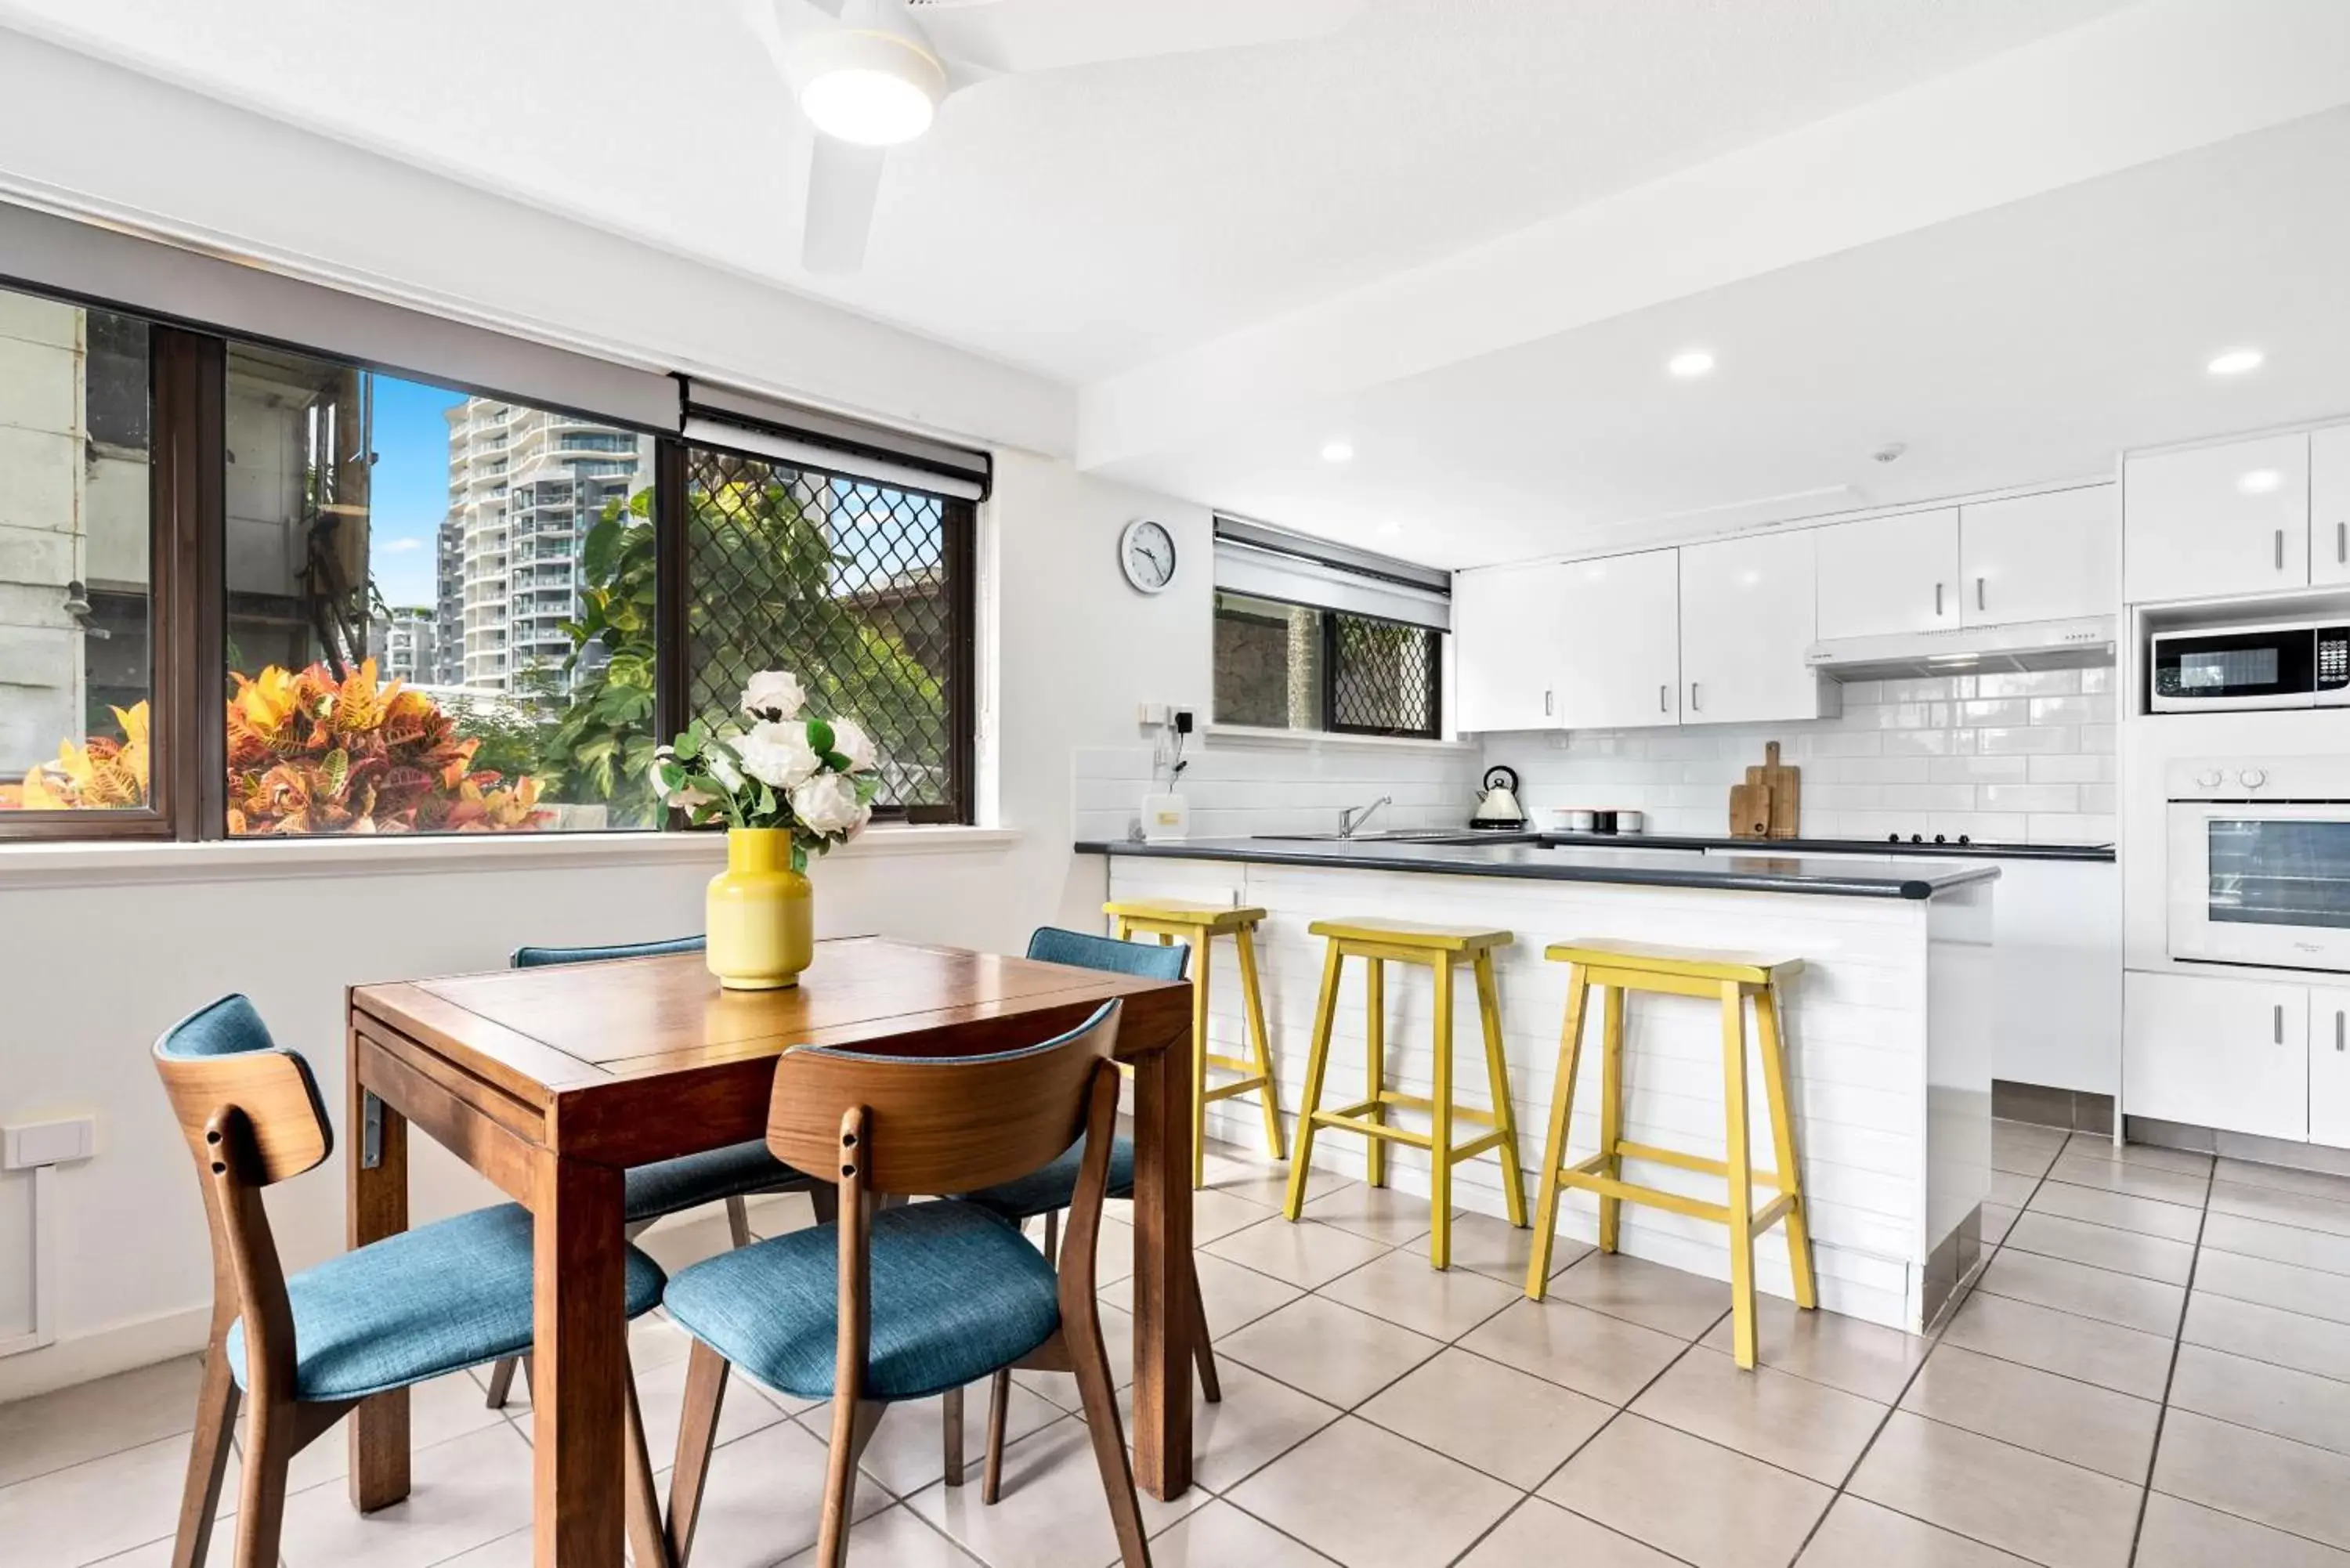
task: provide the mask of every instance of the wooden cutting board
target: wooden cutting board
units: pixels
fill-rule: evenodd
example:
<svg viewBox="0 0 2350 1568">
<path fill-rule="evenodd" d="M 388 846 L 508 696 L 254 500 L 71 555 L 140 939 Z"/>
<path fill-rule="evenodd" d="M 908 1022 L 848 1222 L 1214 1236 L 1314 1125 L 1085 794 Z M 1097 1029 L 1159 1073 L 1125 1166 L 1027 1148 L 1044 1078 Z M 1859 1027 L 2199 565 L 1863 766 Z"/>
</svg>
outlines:
<svg viewBox="0 0 2350 1568">
<path fill-rule="evenodd" d="M 1773 741 L 1762 748 L 1762 766 L 1746 770 L 1746 783 L 1758 783 L 1770 792 L 1770 836 L 1787 840 L 1799 836 L 1803 820 L 1803 770 L 1795 766 L 1783 766 L 1779 759 L 1779 742 Z"/>
<path fill-rule="evenodd" d="M 1735 784 L 1731 787 L 1730 831 L 1732 837 L 1762 839 L 1769 836 L 1772 814 L 1772 796 L 1768 786 L 1757 781 Z M 1749 769 L 1750 779 L 1762 769 Z"/>
</svg>

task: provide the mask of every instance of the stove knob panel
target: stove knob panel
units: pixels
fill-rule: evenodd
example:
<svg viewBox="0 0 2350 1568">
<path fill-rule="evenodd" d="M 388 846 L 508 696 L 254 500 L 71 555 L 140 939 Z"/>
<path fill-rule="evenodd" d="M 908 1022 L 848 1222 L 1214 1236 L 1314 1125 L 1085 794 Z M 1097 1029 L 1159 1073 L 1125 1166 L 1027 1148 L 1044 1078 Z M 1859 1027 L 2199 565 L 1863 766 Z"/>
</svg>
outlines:
<svg viewBox="0 0 2350 1568">
<path fill-rule="evenodd" d="M 2246 788 L 2259 788 L 2267 782 L 2267 775 L 2263 770 L 2257 768 L 2247 768 L 2239 774 L 2240 783 Z"/>
<path fill-rule="evenodd" d="M 2194 782 L 2199 788 L 2215 788 L 2224 781 L 2224 774 L 2216 769 L 2196 774 Z"/>
</svg>

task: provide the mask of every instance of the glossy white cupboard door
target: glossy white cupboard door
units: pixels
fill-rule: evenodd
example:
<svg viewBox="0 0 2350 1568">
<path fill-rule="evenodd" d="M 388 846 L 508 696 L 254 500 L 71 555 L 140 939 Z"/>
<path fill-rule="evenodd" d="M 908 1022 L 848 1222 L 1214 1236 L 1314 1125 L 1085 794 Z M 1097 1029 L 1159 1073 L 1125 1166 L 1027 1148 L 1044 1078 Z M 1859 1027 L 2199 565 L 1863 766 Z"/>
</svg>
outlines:
<svg viewBox="0 0 2350 1568">
<path fill-rule="evenodd" d="M 2131 972 L 2126 976 L 2123 1100 L 2126 1114 L 2298 1141 L 2310 1137 L 2311 988 L 2296 983 L 2210 979 L 2202 976 Z"/>
<path fill-rule="evenodd" d="M 1960 509 L 1960 607 L 1964 625 L 1983 626 L 2116 614 L 2119 596 L 2119 504 L 2114 485 L 2105 484 L 1965 505 Z"/>
<path fill-rule="evenodd" d="M 2133 603 L 2189 598 L 2305 586 L 2310 577 L 2310 441 L 2302 433 L 2131 458 L 2125 462 L 2125 597 Z"/>
<path fill-rule="evenodd" d="M 2312 1008 L 2308 1043 L 2309 1138 L 2311 1142 L 2350 1148 L 2350 991 L 2330 988 L 2311 988 Z"/>
<path fill-rule="evenodd" d="M 1453 590 L 1456 728 L 1468 732 L 1554 728 L 1559 726 L 1557 690 L 1564 649 L 1559 602 L 1563 569 L 1555 565 L 1481 569 L 1456 574 Z"/>
<path fill-rule="evenodd" d="M 1565 564 L 1556 615 L 1562 625 L 1565 651 L 1559 680 L 1558 721 L 1568 728 L 1614 729 L 1677 724 L 1680 716 L 1680 672 L 1678 550 L 1667 549 Z"/>
<path fill-rule="evenodd" d="M 2330 585 L 2350 583 L 2350 425 L 2314 431 L 2311 436 L 2310 495 L 2310 575 L 2313 584 Z"/>
<path fill-rule="evenodd" d="M 1810 719 L 1834 708 L 1823 696 L 1823 684 L 1805 662 L 1806 650 L 1816 636 L 1815 531 L 1796 530 L 1682 547 L 1679 553 L 1681 648 L 1681 718 L 1684 724 Z"/>
<path fill-rule="evenodd" d="M 1960 583 L 1960 517 L 1958 508 L 1940 509 L 1826 526 L 1816 530 L 1817 572 L 1817 637 L 1823 639 L 1950 629 L 1961 626 Z"/>
</svg>

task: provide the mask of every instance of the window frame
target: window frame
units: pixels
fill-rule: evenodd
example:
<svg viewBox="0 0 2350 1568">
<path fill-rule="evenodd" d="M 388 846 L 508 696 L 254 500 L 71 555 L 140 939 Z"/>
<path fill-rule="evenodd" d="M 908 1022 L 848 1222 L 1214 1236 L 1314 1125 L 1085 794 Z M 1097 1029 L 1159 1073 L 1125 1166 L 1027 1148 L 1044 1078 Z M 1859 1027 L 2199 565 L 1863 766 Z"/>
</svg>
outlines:
<svg viewBox="0 0 2350 1568">
<path fill-rule="evenodd" d="M 150 558 L 149 570 L 151 761 L 148 806 L 133 810 L 0 811 L 0 848 L 12 844 L 277 842 L 272 836 L 234 837 L 227 832 L 226 732 L 220 716 L 226 688 L 226 382 L 231 338 L 339 361 L 355 369 L 642 431 L 654 438 L 652 520 L 656 535 L 654 732 L 664 740 L 681 730 L 689 713 L 685 627 L 688 441 L 677 428 L 658 429 L 627 417 L 568 409 L 351 355 L 243 332 L 229 334 L 183 325 L 134 306 L 0 277 L 0 289 L 138 317 L 149 324 Z M 936 499 L 942 508 L 941 568 L 946 576 L 951 666 L 948 696 L 950 805 L 944 807 L 879 809 L 875 820 L 929 826 L 978 825 L 978 521 L 976 502 L 894 481 L 884 486 Z M 670 812 L 633 836 L 687 830 L 681 813 Z M 350 836 L 328 834 L 286 837 L 283 842 L 316 844 Z M 857 481 L 853 460 L 840 471 L 822 471 Z M 747 451 L 743 455 L 768 463 L 775 458 Z"/>
<path fill-rule="evenodd" d="M 1324 733 L 1411 740 L 1441 740 L 1444 735 L 1443 687 L 1443 638 L 1449 634 L 1432 628 L 1350 611 L 1324 608 L 1321 613 L 1320 709 Z M 1426 639 L 1429 723 L 1424 730 L 1343 723 L 1337 720 L 1337 691 L 1340 676 L 1340 622 L 1343 618 L 1422 633 Z"/>
</svg>

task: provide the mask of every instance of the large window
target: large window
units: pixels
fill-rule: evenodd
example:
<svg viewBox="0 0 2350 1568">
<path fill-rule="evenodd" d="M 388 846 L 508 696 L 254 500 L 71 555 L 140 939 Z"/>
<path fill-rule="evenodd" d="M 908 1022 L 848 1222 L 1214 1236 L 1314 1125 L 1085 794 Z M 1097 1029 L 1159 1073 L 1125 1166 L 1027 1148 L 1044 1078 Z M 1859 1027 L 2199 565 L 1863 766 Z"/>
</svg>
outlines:
<svg viewBox="0 0 2350 1568">
<path fill-rule="evenodd" d="M 215 838 L 673 827 L 650 787 L 653 748 L 693 717 L 731 717 L 750 673 L 776 667 L 799 674 L 820 711 L 858 718 L 879 744 L 885 813 L 915 821 L 969 821 L 972 798 L 972 506 L 968 501 L 686 443 L 674 436 L 397 376 L 344 359 L 169 327 L 78 305 L 0 291 L 0 836 Z"/>
</svg>

